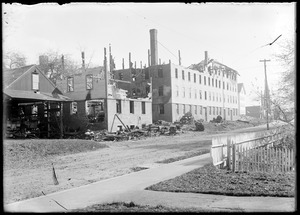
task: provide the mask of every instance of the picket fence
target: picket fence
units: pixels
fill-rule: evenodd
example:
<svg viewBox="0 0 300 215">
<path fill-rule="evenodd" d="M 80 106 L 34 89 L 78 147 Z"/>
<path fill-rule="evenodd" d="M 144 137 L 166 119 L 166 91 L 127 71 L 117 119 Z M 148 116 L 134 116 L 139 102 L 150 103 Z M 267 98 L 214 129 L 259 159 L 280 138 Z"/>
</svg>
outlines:
<svg viewBox="0 0 300 215">
<path fill-rule="evenodd" d="M 228 170 L 237 171 L 235 170 L 244 171 L 282 171 L 280 172 L 288 171 L 292 169 L 294 165 L 294 153 L 293 149 L 284 149 L 274 148 L 274 143 L 283 139 L 285 134 L 279 130 L 276 131 L 260 132 L 255 132 L 230 136 L 224 136 L 213 138 L 212 143 L 211 152 L 211 156 L 213 160 L 214 165 L 222 168 L 226 167 Z"/>
</svg>

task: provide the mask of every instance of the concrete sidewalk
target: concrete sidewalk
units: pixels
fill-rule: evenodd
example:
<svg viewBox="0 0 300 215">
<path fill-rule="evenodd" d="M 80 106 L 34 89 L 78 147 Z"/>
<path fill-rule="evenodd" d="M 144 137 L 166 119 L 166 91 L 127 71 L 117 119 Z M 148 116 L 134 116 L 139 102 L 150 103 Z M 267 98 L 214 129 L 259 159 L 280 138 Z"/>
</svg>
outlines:
<svg viewBox="0 0 300 215">
<path fill-rule="evenodd" d="M 10 204 L 4 206 L 5 211 L 10 212 L 66 212 L 73 209 L 82 208 L 95 204 L 108 203 L 119 201 L 132 201 L 138 204 L 151 205 L 155 206 L 159 204 L 172 207 L 192 207 L 205 209 L 211 211 L 268 211 L 272 212 L 283 211 L 294 211 L 294 206 L 295 202 L 294 198 L 255 197 L 234 197 L 215 195 L 184 193 L 174 193 L 150 191 L 143 190 L 148 186 L 183 174 L 211 162 L 210 153 L 199 156 L 168 164 L 161 164 L 149 169 L 105 180 L 79 187 L 31 199 Z"/>
</svg>

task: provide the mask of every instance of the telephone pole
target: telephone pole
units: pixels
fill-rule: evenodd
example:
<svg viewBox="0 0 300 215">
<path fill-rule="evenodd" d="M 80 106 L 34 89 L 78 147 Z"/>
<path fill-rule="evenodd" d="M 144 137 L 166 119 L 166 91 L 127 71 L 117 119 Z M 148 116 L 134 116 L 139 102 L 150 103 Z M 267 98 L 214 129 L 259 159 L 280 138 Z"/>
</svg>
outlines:
<svg viewBox="0 0 300 215">
<path fill-rule="evenodd" d="M 263 59 L 265 60 L 261 60 L 258 62 L 264 62 L 264 66 L 265 78 L 265 98 L 266 108 L 267 124 L 267 130 L 269 130 L 269 122 L 268 118 L 269 110 L 269 93 L 267 79 L 266 66 L 266 62 L 267 62 L 271 61 L 269 60 Z"/>
</svg>

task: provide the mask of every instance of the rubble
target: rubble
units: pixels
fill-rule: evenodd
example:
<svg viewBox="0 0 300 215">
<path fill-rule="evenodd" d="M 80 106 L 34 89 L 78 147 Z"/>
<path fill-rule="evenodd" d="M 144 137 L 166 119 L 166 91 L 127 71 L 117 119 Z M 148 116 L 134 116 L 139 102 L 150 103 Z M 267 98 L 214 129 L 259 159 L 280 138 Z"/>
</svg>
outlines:
<svg viewBox="0 0 300 215">
<path fill-rule="evenodd" d="M 147 137 L 163 135 L 175 135 L 179 133 L 181 129 L 179 128 L 182 128 L 178 125 L 173 124 L 162 120 L 160 120 L 153 124 L 145 125 L 140 129 L 139 127 L 135 127 L 134 129 L 123 131 L 109 132 L 105 130 L 95 131 L 87 130 L 85 133 L 85 139 L 88 139 L 100 142 L 103 141 L 115 141 L 134 140 L 141 139 Z"/>
</svg>

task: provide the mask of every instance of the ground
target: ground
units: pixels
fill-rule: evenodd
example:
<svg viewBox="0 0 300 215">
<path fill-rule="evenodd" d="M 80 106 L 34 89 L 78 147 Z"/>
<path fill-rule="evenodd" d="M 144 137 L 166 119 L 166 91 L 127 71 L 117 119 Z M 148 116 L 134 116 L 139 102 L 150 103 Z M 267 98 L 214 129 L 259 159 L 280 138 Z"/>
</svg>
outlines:
<svg viewBox="0 0 300 215">
<path fill-rule="evenodd" d="M 211 129 L 207 129 L 203 132 L 187 131 L 174 136 L 160 136 L 139 140 L 133 140 L 118 142 L 98 142 L 87 140 L 78 140 L 74 139 L 46 140 L 39 139 L 33 140 L 28 139 L 24 140 L 4 140 L 3 148 L 4 156 L 3 174 L 4 184 L 4 204 L 6 204 L 43 195 L 42 192 L 47 194 L 84 185 L 98 181 L 118 176 L 147 168 L 160 163 L 166 163 L 192 156 L 209 152 L 211 145 L 211 138 L 219 133 L 225 132 L 226 128 L 222 130 L 217 126 L 211 124 Z M 245 123 L 239 123 L 233 128 L 247 127 L 252 125 Z M 55 186 L 53 181 L 54 173 L 57 178 L 59 184 Z"/>
</svg>

